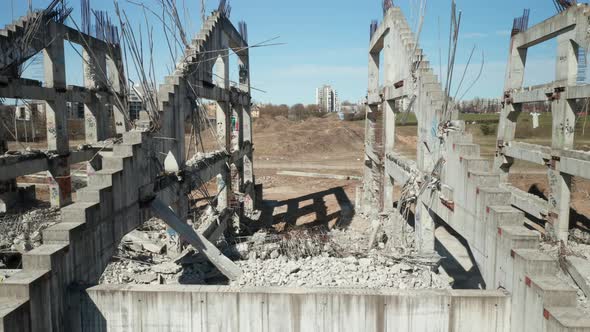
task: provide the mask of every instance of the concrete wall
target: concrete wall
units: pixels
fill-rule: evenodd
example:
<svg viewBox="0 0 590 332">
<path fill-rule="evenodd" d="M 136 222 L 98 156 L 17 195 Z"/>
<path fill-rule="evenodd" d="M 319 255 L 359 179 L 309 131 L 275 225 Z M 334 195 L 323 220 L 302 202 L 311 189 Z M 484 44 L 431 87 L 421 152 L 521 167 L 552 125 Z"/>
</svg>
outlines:
<svg viewBox="0 0 590 332">
<path fill-rule="evenodd" d="M 261 288 L 241 288 L 210 286 L 157 286 L 101 285 L 87 290 L 88 297 L 83 301 L 83 331 L 135 331 L 139 332 L 158 331 L 368 331 L 509 331 L 510 298 L 501 291 L 409 290 L 372 290 Z"/>
</svg>

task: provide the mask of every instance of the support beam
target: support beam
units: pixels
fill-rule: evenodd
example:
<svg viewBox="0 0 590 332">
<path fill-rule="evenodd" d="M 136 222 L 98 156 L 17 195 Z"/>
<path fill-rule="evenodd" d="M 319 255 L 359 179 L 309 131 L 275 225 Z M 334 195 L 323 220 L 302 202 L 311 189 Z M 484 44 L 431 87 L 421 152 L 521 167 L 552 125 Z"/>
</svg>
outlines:
<svg viewBox="0 0 590 332">
<path fill-rule="evenodd" d="M 56 98 L 46 103 L 47 133 L 48 149 L 56 151 L 60 156 L 55 158 L 49 166 L 48 177 L 50 178 L 49 185 L 50 199 L 52 207 L 61 207 L 68 204 L 72 201 L 71 194 L 72 189 L 71 186 L 70 169 L 67 155 L 69 154 L 69 142 L 67 120 L 67 113 L 65 97 L 66 75 L 64 45 L 64 39 L 57 34 L 57 30 L 52 32 L 58 37 L 44 51 L 44 61 L 45 79 L 47 87 L 56 89 Z M 56 25 L 52 24 L 48 28 L 53 30 L 57 29 Z"/>
<path fill-rule="evenodd" d="M 569 235 L 569 227 L 571 196 L 572 178 L 569 174 L 560 171 L 560 157 L 553 157 L 548 172 L 549 194 L 549 222 L 546 227 L 550 236 L 566 243 Z M 551 103 L 552 119 L 552 148 L 557 150 L 568 149 L 573 149 L 574 144 L 575 126 L 576 118 L 574 110 L 574 100 L 556 99 Z M 561 34 L 558 39 L 556 78 L 557 82 L 563 82 L 567 85 L 575 85 L 577 80 L 578 60 L 578 45 L 573 42 L 574 33 Z"/>
<path fill-rule="evenodd" d="M 201 253 L 229 279 L 233 281 L 238 280 L 242 274 L 242 272 L 237 265 L 225 256 L 210 242 L 203 236 L 195 232 L 193 228 L 178 218 L 176 215 L 168 206 L 158 199 L 155 199 L 150 205 L 155 214 L 169 225 L 173 229 L 177 232 L 195 248 Z"/>
<path fill-rule="evenodd" d="M 107 75 L 106 57 L 103 51 L 97 50 L 91 50 L 83 49 L 84 81 L 85 88 L 95 92 L 92 99 L 84 104 L 85 135 L 87 144 L 92 144 L 104 140 L 108 137 L 108 119 L 109 115 L 106 106 L 107 96 L 100 92 L 107 88 L 106 73 Z"/>
</svg>

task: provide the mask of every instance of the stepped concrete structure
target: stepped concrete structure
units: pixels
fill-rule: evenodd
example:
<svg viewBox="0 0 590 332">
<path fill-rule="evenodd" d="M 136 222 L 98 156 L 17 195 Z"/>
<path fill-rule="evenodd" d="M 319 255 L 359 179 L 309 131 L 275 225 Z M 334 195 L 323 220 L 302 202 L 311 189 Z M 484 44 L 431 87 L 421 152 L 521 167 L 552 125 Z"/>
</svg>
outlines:
<svg viewBox="0 0 590 332">
<path fill-rule="evenodd" d="M 397 230 L 407 221 L 393 203 L 405 197 L 394 197 L 393 185 L 414 189 L 415 229 L 419 248 L 425 255 L 434 252 L 436 225 L 449 227 L 465 239 L 484 281 L 483 287 L 493 293 L 497 289 L 505 290 L 510 298 L 509 324 L 492 327 L 482 325 L 481 330 L 507 331 L 590 331 L 590 319 L 577 305 L 576 290 L 557 277 L 561 263 L 539 250 L 540 233 L 525 226 L 526 214 L 546 220 L 548 236 L 568 242 L 571 177 L 590 178 L 590 153 L 573 150 L 575 116 L 572 105 L 577 99 L 590 97 L 590 86 L 577 84 L 578 48 L 588 44 L 588 5 L 577 5 L 512 37 L 501 119 L 498 132 L 498 149 L 495 161 L 480 157 L 480 146 L 474 143 L 472 135 L 465 132 L 465 123 L 456 120 L 456 115 L 443 109 L 447 96 L 423 53 L 416 43 L 416 39 L 399 7 L 389 9 L 372 37 L 369 53 L 369 81 L 367 113 L 365 170 L 362 212 L 375 218 L 378 213 L 391 215 Z M 553 140 L 550 148 L 515 141 L 516 120 L 524 103 L 551 101 L 553 118 Z M 544 86 L 523 87 L 527 49 L 554 37 L 558 40 L 556 81 Z M 551 190 L 548 202 L 507 185 L 507 175 L 515 158 L 546 166 Z M 411 103 L 418 120 L 418 137 L 416 161 L 396 153 L 395 140 L 396 117 L 405 110 L 402 105 Z M 379 86 L 381 70 L 383 86 Z M 379 62 L 381 52 L 383 63 Z"/>
<path fill-rule="evenodd" d="M 220 192 L 217 198 L 217 209 L 222 215 L 231 210 L 244 220 L 253 213 L 256 200 L 254 190 L 252 129 L 250 108 L 249 57 L 248 45 L 225 15 L 216 10 L 206 21 L 172 75 L 167 76 L 157 92 L 157 108 L 151 115 L 152 122 L 131 124 L 124 106 L 126 97 L 121 90 L 125 83 L 120 45 L 90 36 L 66 26 L 56 19 L 56 12 L 39 11 L 19 19 L 0 32 L 0 69 L 0 97 L 43 100 L 47 103 L 48 147 L 46 151 L 28 152 L 0 156 L 0 181 L 14 184 L 17 177 L 44 171 L 49 176 L 51 204 L 61 208 L 61 222 L 43 231 L 43 245 L 22 255 L 22 269 L 0 284 L 0 331 L 65 331 L 98 330 L 89 325 L 83 300 L 86 296 L 85 289 L 96 284 L 123 237 L 153 216 L 149 205 L 155 199 L 171 207 L 182 220 L 186 220 L 188 208 L 187 194 L 196 187 L 217 179 Z M 217 102 L 217 132 L 220 150 L 186 160 L 184 124 L 197 98 L 206 98 Z M 86 144 L 80 149 L 71 149 L 68 140 L 66 100 L 85 104 Z M 82 45 L 85 65 L 84 87 L 66 86 L 64 41 Z M 38 51 L 44 53 L 45 83 L 19 78 L 15 69 Z M 88 186 L 76 191 L 76 199 L 72 201 L 71 165 L 88 162 Z M 238 55 L 240 80 L 238 87 L 230 87 L 228 58 L 230 49 Z M 21 45 L 25 33 L 33 40 L 26 50 L 13 49 L 14 45 Z M 165 171 L 161 166 L 169 164 L 166 155 L 177 165 L 178 171 Z M 107 105 L 114 110 L 113 122 L 109 123 Z M 114 128 L 115 137 L 108 137 L 109 128 Z M 34 24 L 42 25 L 43 29 L 31 30 Z M 0 187 L 9 190 L 15 186 Z M 217 227 L 227 227 L 226 222 Z"/>
<path fill-rule="evenodd" d="M 395 206 L 394 185 L 413 188 L 415 209 L 415 228 L 419 250 L 426 255 L 435 255 L 435 227 L 443 222 L 467 241 L 483 279 L 480 290 L 373 290 L 164 285 L 96 285 L 123 237 L 157 213 L 179 229 L 187 229 L 188 193 L 212 180 L 217 180 L 216 210 L 223 216 L 237 217 L 237 225 L 255 220 L 257 200 L 254 177 L 249 54 L 249 45 L 222 11 L 212 12 L 176 67 L 155 92 L 156 105 L 134 123 L 130 122 L 124 89 L 126 83 L 120 45 L 87 35 L 62 24 L 54 11 L 32 12 L 0 31 L 0 97 L 41 100 L 47 103 L 48 150 L 6 154 L 6 142 L 0 140 L 0 199 L 14 199 L 17 177 L 47 171 L 52 205 L 61 209 L 61 221 L 43 231 L 42 245 L 22 255 L 22 267 L 0 283 L 0 331 L 520 331 L 590 331 L 590 319 L 577 306 L 577 291 L 557 276 L 561 263 L 539 250 L 540 233 L 525 227 L 526 215 L 546 217 L 549 235 L 567 240 L 566 214 L 571 176 L 587 177 L 588 153 L 571 150 L 571 101 L 588 97 L 586 86 L 578 86 L 573 78 L 577 45 L 587 45 L 588 5 L 577 6 L 513 37 L 496 161 L 484 159 L 455 112 L 399 7 L 389 8 L 370 40 L 364 188 L 357 209 L 374 220 L 386 216 L 401 233 L 408 220 Z M 554 105 L 554 147 L 544 148 L 514 142 L 515 118 L 522 103 L 549 98 Z M 200 97 L 216 102 L 216 128 L 219 150 L 188 158 L 185 149 L 185 122 Z M 558 81 L 546 87 L 521 88 L 527 48 L 556 35 L 559 40 Z M 504 182 L 513 160 L 518 158 L 547 165 L 553 191 L 548 203 L 512 189 Z M 418 141 L 416 161 L 396 153 L 395 136 L 396 116 L 411 109 L 418 118 Z M 86 145 L 75 149 L 70 147 L 66 117 L 66 101 L 85 103 Z M 83 87 L 66 86 L 64 41 L 82 45 L 85 67 Z M 183 233 L 199 249 L 212 252 L 210 259 L 229 263 L 207 240 L 227 228 L 230 217 L 217 224 L 205 225 L 201 234 Z M 44 53 L 45 83 L 19 78 L 18 67 L 39 51 Z M 87 163 L 88 185 L 73 193 L 70 172 L 73 165 Z M 238 86 L 230 86 L 229 52 L 237 54 L 239 78 Z M 34 31 L 32 41 L 21 42 L 38 23 L 45 27 Z M 113 117 L 106 116 L 112 106 Z M 380 69 L 384 77 L 380 87 Z"/>
</svg>

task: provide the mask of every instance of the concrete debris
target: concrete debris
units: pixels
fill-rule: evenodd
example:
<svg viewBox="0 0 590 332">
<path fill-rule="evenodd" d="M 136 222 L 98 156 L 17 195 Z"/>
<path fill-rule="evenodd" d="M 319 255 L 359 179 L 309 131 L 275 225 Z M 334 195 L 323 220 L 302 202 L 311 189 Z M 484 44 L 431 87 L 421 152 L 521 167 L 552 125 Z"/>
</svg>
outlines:
<svg viewBox="0 0 590 332">
<path fill-rule="evenodd" d="M 175 274 L 179 273 L 182 269 L 183 268 L 179 265 L 173 262 L 167 262 L 161 264 L 152 266 L 151 270 L 154 272 L 164 274 Z"/>
<path fill-rule="evenodd" d="M 159 243 L 150 239 L 150 236 L 146 233 L 135 230 L 123 237 L 123 243 L 128 245 L 137 246 L 135 251 L 139 251 L 144 250 L 151 252 L 151 253 L 160 254 L 164 252 L 166 248 L 166 245 L 162 243 Z"/>
<path fill-rule="evenodd" d="M 13 252 L 24 253 L 41 245 L 42 237 L 42 231 L 48 227 L 57 223 L 60 218 L 60 213 L 59 209 L 50 208 L 46 209 L 39 209 L 21 214 L 6 214 L 0 217 L 0 252 Z"/>
<path fill-rule="evenodd" d="M 368 234 L 361 230 L 346 230 L 297 229 L 282 233 L 262 230 L 250 236 L 232 240 L 222 251 L 226 256 L 242 259 L 234 262 L 244 273 L 239 279 L 232 281 L 230 285 L 264 286 L 342 287 L 359 289 L 389 287 L 405 289 L 450 288 L 452 281 L 447 275 L 436 273 L 437 259 L 418 256 L 412 242 L 407 247 L 399 248 L 387 243 L 386 236 L 378 236 L 381 249 L 368 250 Z M 131 242 L 124 242 L 119 248 L 117 258 L 107 268 L 99 283 L 106 284 L 218 284 L 227 282 L 226 278 L 203 256 L 191 248 L 186 248 L 181 252 L 172 254 L 166 251 L 157 253 L 146 250 L 135 251 L 138 246 Z M 140 239 L 149 238 L 151 242 L 173 246 L 175 240 L 171 238 L 162 221 L 153 218 L 144 228 L 131 234 Z"/>
<path fill-rule="evenodd" d="M 398 263 L 393 259 L 375 253 L 369 257 L 357 259 L 353 256 L 342 258 L 330 257 L 326 255 L 291 260 L 284 256 L 275 259 L 261 260 L 262 259 L 239 261 L 238 265 L 243 269 L 243 276 L 231 285 L 237 286 L 286 286 L 364 288 L 379 288 L 386 287 L 404 289 L 422 289 L 427 288 L 448 289 L 452 280 L 446 276 L 435 273 L 428 267 L 417 265 L 410 265 L 403 263 Z"/>
</svg>

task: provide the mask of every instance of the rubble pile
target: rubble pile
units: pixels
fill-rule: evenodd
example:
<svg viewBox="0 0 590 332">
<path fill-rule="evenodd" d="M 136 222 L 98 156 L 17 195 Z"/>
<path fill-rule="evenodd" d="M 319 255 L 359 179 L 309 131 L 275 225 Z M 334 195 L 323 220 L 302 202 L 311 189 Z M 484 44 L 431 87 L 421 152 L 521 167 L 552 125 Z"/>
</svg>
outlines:
<svg viewBox="0 0 590 332">
<path fill-rule="evenodd" d="M 259 231 L 252 236 L 232 239 L 218 243 L 225 255 L 234 259 L 243 272 L 241 279 L 229 284 L 236 286 L 293 286 L 316 287 L 369 288 L 389 287 L 402 289 L 450 288 L 452 278 L 435 272 L 439 257 L 419 257 L 411 245 L 404 248 L 392 248 L 379 241 L 374 249 L 368 249 L 368 235 L 358 231 L 349 230 L 296 229 L 287 232 Z M 111 264 L 107 268 L 99 283 L 106 284 L 226 284 L 228 280 L 204 258 L 189 247 L 181 250 L 177 235 L 168 232 L 162 221 L 154 219 L 143 228 L 126 236 Z M 193 228 L 202 223 L 196 222 Z"/>
<path fill-rule="evenodd" d="M 59 209 L 51 208 L 45 209 L 37 209 L 21 214 L 6 214 L 0 217 L 0 252 L 17 252 L 21 254 L 41 245 L 42 237 L 42 231 L 60 221 L 60 213 Z"/>
<path fill-rule="evenodd" d="M 332 257 L 325 255 L 291 260 L 284 256 L 278 258 L 265 260 L 255 259 L 237 262 L 243 270 L 243 277 L 233 284 L 237 285 L 260 286 L 290 286 L 323 287 L 370 288 L 380 288 L 385 287 L 405 289 L 437 288 L 441 289 L 450 288 L 451 278 L 432 272 L 429 266 L 417 264 L 408 264 L 375 252 L 367 257 L 359 258 L 352 256 L 341 258 Z"/>
<path fill-rule="evenodd" d="M 139 229 L 126 235 L 119 246 L 117 252 L 101 277 L 99 283 L 106 284 L 157 284 L 172 283 L 182 271 L 182 266 L 176 263 L 181 255 L 179 237 L 172 231 L 168 231 L 161 220 L 152 218 Z"/>
</svg>

